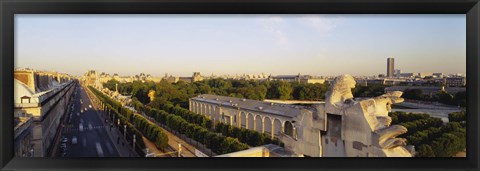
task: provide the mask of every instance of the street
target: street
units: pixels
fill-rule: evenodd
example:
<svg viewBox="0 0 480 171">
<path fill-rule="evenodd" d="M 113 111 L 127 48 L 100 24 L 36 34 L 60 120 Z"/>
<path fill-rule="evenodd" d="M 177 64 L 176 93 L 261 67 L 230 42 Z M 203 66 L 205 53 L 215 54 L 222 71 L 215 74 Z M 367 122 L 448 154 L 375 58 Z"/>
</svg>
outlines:
<svg viewBox="0 0 480 171">
<path fill-rule="evenodd" d="M 79 85 L 77 85 L 73 105 L 73 109 L 71 113 L 67 113 L 60 141 L 62 144 L 55 150 L 57 151 L 55 156 L 60 157 L 62 156 L 67 157 L 121 157 L 116 147 L 112 141 L 106 130 L 108 127 L 104 120 L 100 118 L 87 95 L 85 90 Z"/>
</svg>

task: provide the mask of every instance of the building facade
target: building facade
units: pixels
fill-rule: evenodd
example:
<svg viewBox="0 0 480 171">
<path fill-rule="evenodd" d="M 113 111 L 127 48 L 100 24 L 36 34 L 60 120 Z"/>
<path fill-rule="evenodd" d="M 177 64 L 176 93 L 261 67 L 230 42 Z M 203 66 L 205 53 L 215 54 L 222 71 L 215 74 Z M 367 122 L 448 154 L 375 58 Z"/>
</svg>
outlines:
<svg viewBox="0 0 480 171">
<path fill-rule="evenodd" d="M 67 111 L 71 96 L 74 90 L 75 81 L 71 79 L 67 79 L 57 78 L 60 76 L 46 72 L 29 70 L 27 73 L 25 70 L 19 70 L 15 71 L 14 88 L 14 115 L 31 115 L 32 119 L 31 123 L 32 133 L 31 143 L 33 144 L 33 152 L 35 157 L 40 157 L 49 156 L 54 139 L 57 135 L 60 124 L 60 119 L 64 116 Z"/>
<path fill-rule="evenodd" d="M 464 77 L 447 77 L 449 78 L 444 78 L 444 85 L 448 87 L 462 87 L 466 86 L 466 78 Z"/>
<path fill-rule="evenodd" d="M 15 115 L 14 113 L 14 148 L 15 156 L 20 157 L 33 157 L 34 153 L 32 141 L 32 125 L 33 119 L 32 115 L 26 114 L 19 114 Z"/>
</svg>

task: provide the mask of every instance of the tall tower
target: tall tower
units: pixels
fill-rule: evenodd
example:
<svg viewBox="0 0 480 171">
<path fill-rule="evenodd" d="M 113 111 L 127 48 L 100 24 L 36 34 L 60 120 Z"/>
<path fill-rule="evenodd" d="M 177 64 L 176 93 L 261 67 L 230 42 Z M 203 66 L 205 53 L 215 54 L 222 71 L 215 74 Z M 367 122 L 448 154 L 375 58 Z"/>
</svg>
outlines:
<svg viewBox="0 0 480 171">
<path fill-rule="evenodd" d="M 387 58 L 387 77 L 389 78 L 393 78 L 394 76 L 394 58 Z"/>
</svg>

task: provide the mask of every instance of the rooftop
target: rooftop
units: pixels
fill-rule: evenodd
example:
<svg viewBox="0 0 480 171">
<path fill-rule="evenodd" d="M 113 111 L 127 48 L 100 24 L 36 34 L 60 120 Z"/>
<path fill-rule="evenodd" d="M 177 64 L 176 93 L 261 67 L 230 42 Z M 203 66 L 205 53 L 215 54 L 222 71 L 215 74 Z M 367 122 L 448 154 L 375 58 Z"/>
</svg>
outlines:
<svg viewBox="0 0 480 171">
<path fill-rule="evenodd" d="M 302 110 L 309 110 L 313 108 L 305 106 L 296 105 L 282 104 L 270 102 L 240 98 L 231 97 L 214 95 L 207 94 L 203 94 L 196 97 L 190 99 L 194 100 L 211 103 L 226 106 L 236 107 L 249 110 L 277 115 L 290 117 L 294 117 L 302 112 Z"/>
</svg>

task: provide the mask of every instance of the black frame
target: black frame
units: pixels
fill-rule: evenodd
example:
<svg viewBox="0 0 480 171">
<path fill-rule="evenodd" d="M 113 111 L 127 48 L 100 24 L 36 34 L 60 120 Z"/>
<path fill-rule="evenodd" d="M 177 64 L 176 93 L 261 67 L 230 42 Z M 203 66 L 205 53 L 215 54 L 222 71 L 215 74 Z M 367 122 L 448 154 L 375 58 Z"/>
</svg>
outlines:
<svg viewBox="0 0 480 171">
<path fill-rule="evenodd" d="M 1 49 L 0 92 L 1 101 L 0 106 L 2 117 L 0 117 L 0 168 L 9 170 L 38 169 L 52 170 L 57 169 L 124 169 L 128 170 L 139 169 L 153 169 L 157 170 L 188 169 L 196 170 L 215 169 L 232 169 L 236 170 L 255 169 L 279 170 L 292 169 L 343 169 L 347 170 L 358 169 L 417 169 L 421 170 L 432 169 L 446 169 L 479 170 L 479 127 L 480 119 L 477 115 L 480 95 L 479 88 L 479 81 L 480 33 L 480 0 L 330 0 L 186 0 L 39 0 L 2 0 L 0 4 L 1 19 L 0 42 Z M 466 14 L 467 28 L 467 102 L 467 111 L 468 115 L 467 126 L 467 158 L 417 158 L 413 159 L 403 158 L 260 158 L 185 158 L 181 159 L 169 158 L 156 159 L 146 158 L 13 158 L 13 111 L 14 31 L 14 14 L 137 14 L 135 13 L 148 14 L 282 14 L 326 13 L 335 14 Z"/>
</svg>

